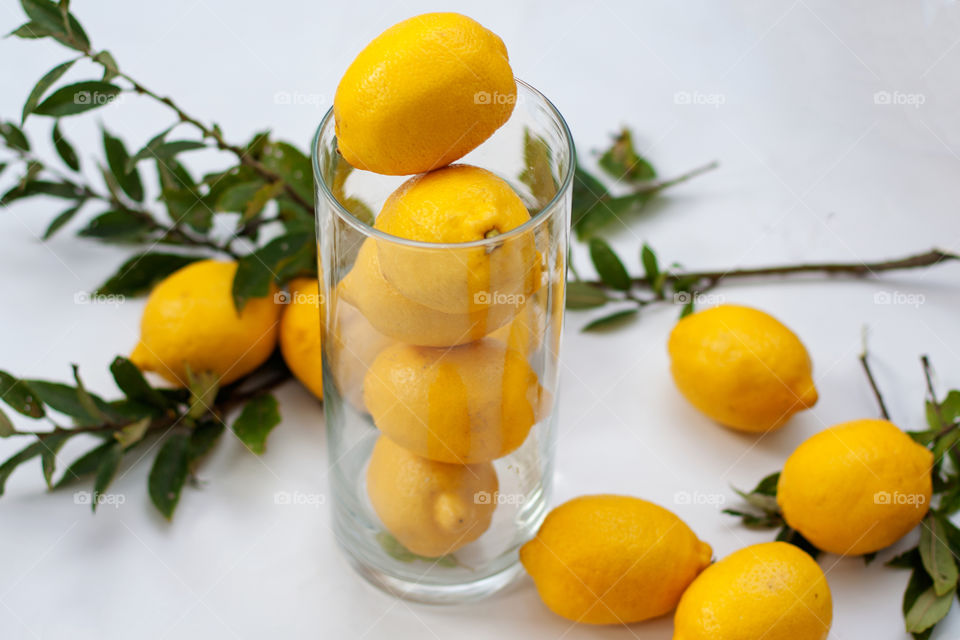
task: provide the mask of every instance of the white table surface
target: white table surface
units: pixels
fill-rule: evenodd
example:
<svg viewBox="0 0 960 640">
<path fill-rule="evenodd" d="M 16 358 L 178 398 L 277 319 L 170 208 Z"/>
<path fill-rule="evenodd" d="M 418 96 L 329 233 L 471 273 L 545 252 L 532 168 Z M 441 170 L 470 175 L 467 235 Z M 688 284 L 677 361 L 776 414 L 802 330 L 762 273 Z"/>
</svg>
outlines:
<svg viewBox="0 0 960 640">
<path fill-rule="evenodd" d="M 330 100 L 341 72 L 363 44 L 398 19 L 441 7 L 464 11 L 503 36 L 516 73 L 551 97 L 568 120 L 587 166 L 620 123 L 637 129 L 643 149 L 666 177 L 717 158 L 722 169 L 675 190 L 611 238 L 637 271 L 640 241 L 693 269 L 830 259 L 856 261 L 905 255 L 935 246 L 960 251 L 960 119 L 960 5 L 944 1 L 838 3 L 821 0 L 762 2 L 422 2 L 332 3 L 177 0 L 153 2 L 75 1 L 74 7 L 96 46 L 108 47 L 126 70 L 203 118 L 218 120 L 230 140 L 242 141 L 264 125 L 305 146 Z M 326 454 L 321 407 L 292 383 L 278 393 L 284 418 L 259 459 L 227 436 L 205 465 L 203 489 L 186 488 L 172 525 L 159 518 L 145 496 L 146 464 L 125 465 L 110 491 L 126 501 L 94 516 L 67 491 L 46 496 L 38 464 L 17 471 L 0 503 L 0 637 L 7 638 L 354 638 L 670 638 L 670 617 L 627 628 L 572 627 L 540 604 L 529 578 L 484 602 L 447 609 L 407 604 L 380 593 L 354 575 L 335 546 L 326 505 L 275 505 L 276 491 L 326 494 Z M 868 282 L 804 280 L 731 285 L 717 291 L 728 301 L 755 305 L 777 315 L 798 332 L 811 350 L 821 402 L 780 431 L 760 438 L 733 433 L 708 422 L 680 398 L 668 376 L 665 343 L 676 309 L 654 310 L 616 335 L 579 334 L 590 314 L 570 313 L 564 343 L 556 502 L 587 492 L 619 492 L 641 496 L 674 509 L 721 557 L 746 544 L 768 540 L 773 533 L 745 531 L 714 503 L 735 500 L 729 484 L 746 487 L 778 467 L 800 441 L 830 424 L 877 413 L 857 361 L 862 325 L 869 325 L 875 368 L 894 417 L 904 429 L 921 426 L 923 389 L 918 355 L 930 353 L 943 389 L 960 386 L 960 264 Z M 116 393 L 106 368 L 115 353 L 127 353 L 135 341 L 142 300 L 117 305 L 75 304 L 75 293 L 91 290 L 129 253 L 75 238 L 68 230 L 44 245 L 38 238 L 60 203 L 39 199 L 0 213 L 0 366 L 22 376 L 68 379 L 70 362 L 80 363 L 89 387 L 108 395 Z M 905 638 L 899 607 L 907 573 L 827 555 L 822 561 L 833 593 L 836 640 Z M 69 54 L 52 43 L 3 39 L 0 113 L 15 117 L 35 80 Z M 171 122 L 161 107 L 132 97 L 110 114 L 109 124 L 135 147 Z M 62 124 L 90 168 L 104 110 Z M 923 97 L 920 106 L 875 104 L 877 91 Z M 876 292 L 915 294 L 922 304 L 875 304 Z M 0 31 L 8 32 L 22 21 L 14 2 L 0 8 Z M 48 153 L 49 121 L 36 117 L 27 127 Z M 223 156 L 192 156 L 197 170 L 222 166 Z M 960 613 L 955 613 L 937 638 L 960 636 Z M 723 104 L 677 104 L 679 91 Z M 706 496 L 699 504 L 677 504 L 677 491 Z M 288 106 L 274 100 L 278 92 L 304 96 Z M 23 445 L 3 440 L 0 455 Z M 68 459 L 81 448 L 75 441 L 62 454 Z"/>
</svg>

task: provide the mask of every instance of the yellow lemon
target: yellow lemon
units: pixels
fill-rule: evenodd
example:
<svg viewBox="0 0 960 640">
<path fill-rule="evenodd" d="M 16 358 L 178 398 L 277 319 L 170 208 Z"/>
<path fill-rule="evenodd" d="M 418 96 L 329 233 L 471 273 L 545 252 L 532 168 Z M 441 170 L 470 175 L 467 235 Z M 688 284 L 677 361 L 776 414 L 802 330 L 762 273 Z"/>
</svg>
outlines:
<svg viewBox="0 0 960 640">
<path fill-rule="evenodd" d="M 294 375 L 309 391 L 322 400 L 323 392 L 321 349 L 320 312 L 321 306 L 317 280 L 313 278 L 296 278 L 289 283 L 290 299 L 281 316 L 279 340 L 282 355 L 288 367 Z"/>
<path fill-rule="evenodd" d="M 683 594 L 674 617 L 674 640 L 826 640 L 832 620 L 832 598 L 824 573 L 808 554 L 795 546 L 784 542 L 773 542 L 752 545 L 735 552 L 704 570 Z"/>
<path fill-rule="evenodd" d="M 377 241 L 379 261 L 383 276 L 406 297 L 428 307 L 448 313 L 465 313 L 488 309 L 496 304 L 519 305 L 539 286 L 542 272 L 532 232 L 527 231 L 489 245 L 465 247 L 421 248 L 384 240 Z M 508 183 L 489 171 L 468 165 L 455 165 L 409 179 L 390 195 L 376 219 L 375 228 L 400 238 L 431 243 L 469 243 L 496 237 L 524 224 L 531 218 L 523 202 Z"/>
<path fill-rule="evenodd" d="M 450 349 L 429 348 L 398 344 L 383 350 L 368 371 L 364 385 L 365 404 L 379 429 L 399 444 L 424 457 L 445 462 L 459 464 L 489 461 L 509 454 L 524 442 L 541 409 L 549 404 L 547 393 L 539 384 L 537 376 L 523 355 L 494 340 L 484 340 Z"/>
<path fill-rule="evenodd" d="M 873 552 L 891 545 L 917 526 L 929 509 L 932 492 L 931 471 L 934 454 L 886 420 L 863 419 L 836 425 L 813 436 L 801 444 L 787 459 L 778 482 L 777 500 L 787 523 L 820 549 L 842 555 L 859 555 Z"/>
<path fill-rule="evenodd" d="M 363 382 L 368 369 L 376 357 L 385 348 L 396 342 L 377 331 L 355 307 L 341 301 L 337 308 L 337 317 L 334 327 L 333 334 L 329 336 L 329 355 L 330 365 L 338 393 L 360 412 L 367 412 L 363 400 Z"/>
<path fill-rule="evenodd" d="M 509 323 L 490 333 L 489 337 L 503 342 L 509 347 L 529 357 L 539 349 L 543 342 L 544 334 L 546 330 L 546 296 L 543 290 L 533 295 L 529 301 L 522 305 L 519 312 Z"/>
<path fill-rule="evenodd" d="M 418 303 L 404 296 L 383 277 L 378 260 L 376 242 L 372 239 L 366 239 L 362 245 L 352 268 L 338 286 L 341 297 L 359 310 L 371 325 L 379 332 L 393 339 L 416 345 L 440 347 L 458 345 L 477 340 L 507 323 L 516 312 L 516 307 L 509 304 L 497 304 L 467 313 L 445 313 Z"/>
<path fill-rule="evenodd" d="M 680 392 L 701 412 L 725 426 L 749 432 L 761 432 L 779 428 L 796 412 L 813 406 L 819 398 L 812 379 L 812 365 L 807 350 L 796 335 L 771 315 L 749 307 L 730 305 L 720 306 L 695 313 L 679 321 L 671 333 L 668 344 L 673 378 Z"/>
<path fill-rule="evenodd" d="M 194 374 L 214 374 L 221 385 L 229 383 L 255 370 L 270 356 L 276 345 L 280 306 L 276 304 L 272 290 L 267 297 L 250 299 L 238 315 L 232 299 L 232 281 L 237 268 L 237 263 L 206 260 L 187 265 L 166 278 L 155 287 L 148 298 L 141 321 L 140 340 L 131 354 L 131 360 L 142 370 L 156 372 L 172 383 L 182 387 L 188 384 L 188 369 Z"/>
<path fill-rule="evenodd" d="M 554 613 L 573 621 L 594 624 L 628 624 L 663 615 L 674 609 L 684 590 L 710 562 L 712 552 L 709 545 L 699 540 L 691 529 L 673 513 L 657 505 L 637 498 L 614 495 L 593 495 L 576 498 L 556 508 L 548 515 L 536 536 L 520 549 L 520 560 L 534 581 L 541 598 Z"/>
<path fill-rule="evenodd" d="M 470 18 L 456 13 L 428 13 L 405 20 L 384 31 L 364 48 L 347 69 L 334 95 L 334 110 L 338 148 L 345 159 L 355 167 L 387 175 L 409 175 L 442 167 L 464 156 L 488 138 L 510 118 L 516 99 L 516 86 L 505 46 L 500 38 Z"/>
<path fill-rule="evenodd" d="M 488 528 L 497 502 L 495 498 L 498 488 L 497 476 L 493 464 L 455 465 L 424 459 L 399 446 L 382 435 L 374 446 L 367 472 L 367 492 L 374 510 L 387 530 L 409 551 L 425 557 L 439 557 L 453 552 L 479 538 Z"/>
</svg>

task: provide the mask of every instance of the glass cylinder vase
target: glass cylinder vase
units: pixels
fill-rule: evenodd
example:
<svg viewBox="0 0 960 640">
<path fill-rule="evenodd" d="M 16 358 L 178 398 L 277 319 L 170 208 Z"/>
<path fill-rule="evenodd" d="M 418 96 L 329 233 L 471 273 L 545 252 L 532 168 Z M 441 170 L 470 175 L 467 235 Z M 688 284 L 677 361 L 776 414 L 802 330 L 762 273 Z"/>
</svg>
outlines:
<svg viewBox="0 0 960 640">
<path fill-rule="evenodd" d="M 575 155 L 571 136 L 560 114 L 543 95 L 519 80 L 514 112 L 504 127 L 456 164 L 483 168 L 509 183 L 530 213 L 530 221 L 473 242 L 450 244 L 420 242 L 389 235 L 373 227 L 376 213 L 406 179 L 352 169 L 337 152 L 332 109 L 321 123 L 312 147 L 319 254 L 324 394 L 333 525 L 337 540 L 360 573 L 374 584 L 400 596 L 424 602 L 461 602 L 489 595 L 519 574 L 518 548 L 535 534 L 545 515 L 551 486 L 558 379 Z"/>
</svg>

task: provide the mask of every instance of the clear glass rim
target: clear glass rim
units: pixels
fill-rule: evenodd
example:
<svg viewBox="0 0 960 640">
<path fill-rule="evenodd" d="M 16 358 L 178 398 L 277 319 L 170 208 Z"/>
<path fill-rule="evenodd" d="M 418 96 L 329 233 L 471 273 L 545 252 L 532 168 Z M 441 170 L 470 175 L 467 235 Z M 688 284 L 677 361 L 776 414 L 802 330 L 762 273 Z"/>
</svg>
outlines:
<svg viewBox="0 0 960 640">
<path fill-rule="evenodd" d="M 530 85 L 515 77 L 517 84 L 532 94 L 546 106 L 548 111 L 559 125 L 570 161 L 556 193 L 553 198 L 525 223 L 506 232 L 490 238 L 461 243 L 434 243 L 407 239 L 384 232 L 358 219 L 340 203 L 331 191 L 328 184 L 322 179 L 318 149 L 321 134 L 334 118 L 333 106 L 328 110 L 321 121 L 313 138 L 311 149 L 311 161 L 314 178 L 323 196 L 334 209 L 340 217 L 362 234 L 398 244 L 414 247 L 434 249 L 480 247 L 499 244 L 526 232 L 540 224 L 557 205 L 569 189 L 574 177 L 577 163 L 574 142 L 567 123 L 556 107 L 546 96 Z"/>
</svg>

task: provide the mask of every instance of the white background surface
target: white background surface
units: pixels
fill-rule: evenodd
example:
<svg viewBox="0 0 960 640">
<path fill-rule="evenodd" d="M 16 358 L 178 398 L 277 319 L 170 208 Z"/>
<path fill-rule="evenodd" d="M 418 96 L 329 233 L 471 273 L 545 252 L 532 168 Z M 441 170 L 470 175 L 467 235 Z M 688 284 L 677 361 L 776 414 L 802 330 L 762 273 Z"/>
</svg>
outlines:
<svg viewBox="0 0 960 640">
<path fill-rule="evenodd" d="M 516 73 L 551 97 L 568 120 L 586 165 L 620 123 L 637 128 L 643 148 L 665 177 L 717 158 L 722 169 L 676 190 L 611 238 L 637 271 L 639 243 L 648 240 L 665 259 L 698 269 L 828 259 L 855 261 L 904 255 L 937 246 L 957 252 L 960 246 L 959 6 L 945 2 L 636 2 L 334 3 L 169 0 L 161 3 L 79 0 L 73 6 L 96 46 L 110 48 L 123 68 L 157 91 L 175 96 L 188 111 L 220 123 L 229 139 L 239 142 L 265 126 L 305 147 L 348 63 L 360 48 L 386 26 L 422 11 L 451 8 L 468 13 L 504 37 Z M 145 496 L 146 464 L 125 466 L 111 490 L 127 500 L 94 516 L 67 491 L 46 496 L 38 464 L 15 473 L 0 504 L 0 634 L 5 638 L 409 637 L 670 638 L 670 617 L 627 628 L 574 627 L 545 610 L 528 579 L 482 603 L 450 609 L 408 605 L 375 591 L 352 573 L 334 545 L 326 506 L 277 506 L 275 492 L 326 493 L 325 446 L 320 405 L 292 383 L 279 393 L 284 420 L 259 459 L 227 436 L 203 469 L 203 489 L 186 489 L 172 525 L 158 517 Z M 718 294 L 771 311 L 799 333 L 811 350 L 821 401 L 780 431 L 758 439 L 724 430 L 698 415 L 678 396 L 668 376 L 665 343 L 676 309 L 653 310 L 625 331 L 600 336 L 577 333 L 590 314 L 569 314 L 565 340 L 556 501 L 591 492 L 633 493 L 672 508 L 721 556 L 773 535 L 741 529 L 714 504 L 676 504 L 679 490 L 734 501 L 729 484 L 745 487 L 777 468 L 800 441 L 830 424 L 877 413 L 856 359 L 862 325 L 869 324 L 876 371 L 896 421 L 904 428 L 921 427 L 923 390 L 918 355 L 931 354 L 943 389 L 960 386 L 960 265 L 861 282 L 807 280 L 726 286 Z M 61 205 L 40 199 L 0 213 L 0 366 L 19 375 L 67 380 L 70 362 L 81 363 L 89 387 L 107 395 L 115 393 L 106 368 L 115 353 L 127 353 L 135 341 L 142 300 L 117 305 L 75 305 L 74 296 L 99 284 L 129 252 L 76 239 L 68 231 L 44 245 L 37 238 Z M 833 639 L 905 639 L 899 606 L 907 573 L 829 556 L 822 559 L 835 599 Z M 70 54 L 53 43 L 0 39 L 0 114 L 16 117 L 34 81 Z M 109 123 L 135 148 L 173 121 L 161 107 L 131 97 L 109 114 Z M 107 109 L 63 123 L 89 170 L 99 149 L 96 122 Z M 920 107 L 874 104 L 877 90 L 924 96 Z M 878 291 L 923 296 L 920 305 L 874 303 Z M 721 106 L 675 103 L 680 91 L 722 97 Z M 0 8 L 0 32 L 23 22 L 13 2 Z M 50 122 L 36 117 L 28 127 L 45 151 Z M 195 169 L 223 166 L 224 157 L 193 155 Z M 959 613 L 935 637 L 960 637 Z M 304 96 L 297 105 L 276 104 L 277 92 Z M 78 64 L 68 78 L 93 78 L 94 70 Z M 0 442 L 0 454 L 13 453 L 16 442 Z M 76 455 L 76 441 L 62 455 Z"/>
</svg>

